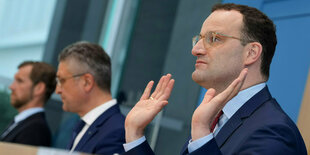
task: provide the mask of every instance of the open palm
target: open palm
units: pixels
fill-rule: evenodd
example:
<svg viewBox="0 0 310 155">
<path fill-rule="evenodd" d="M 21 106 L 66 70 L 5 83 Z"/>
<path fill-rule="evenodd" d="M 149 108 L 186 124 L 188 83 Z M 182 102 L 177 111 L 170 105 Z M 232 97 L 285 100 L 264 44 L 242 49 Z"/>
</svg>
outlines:
<svg viewBox="0 0 310 155">
<path fill-rule="evenodd" d="M 143 133 L 145 128 L 155 117 L 161 110 L 164 106 L 168 104 L 168 100 L 170 96 L 172 89 L 173 89 L 174 81 L 175 80 L 171 79 L 171 74 L 166 74 L 168 75 L 162 76 L 162 77 L 158 83 L 154 92 L 150 95 L 152 87 L 153 87 L 154 83 L 154 81 L 150 81 L 147 85 L 142 96 L 141 97 L 139 101 L 132 109 L 128 114 L 125 121 L 126 137 L 126 139 L 127 143 L 135 140 L 143 136 Z"/>
<path fill-rule="evenodd" d="M 213 88 L 208 89 L 201 104 L 200 104 L 194 112 L 193 116 L 192 117 L 192 129 L 191 133 L 192 135 L 192 139 L 195 140 L 210 134 L 210 130 L 211 124 L 217 115 L 223 108 L 227 102 L 237 95 L 239 91 L 242 86 L 244 81 L 247 74 L 247 69 L 243 69 L 240 74 L 238 78 L 233 81 L 224 91 L 215 96 L 216 92 Z"/>
</svg>

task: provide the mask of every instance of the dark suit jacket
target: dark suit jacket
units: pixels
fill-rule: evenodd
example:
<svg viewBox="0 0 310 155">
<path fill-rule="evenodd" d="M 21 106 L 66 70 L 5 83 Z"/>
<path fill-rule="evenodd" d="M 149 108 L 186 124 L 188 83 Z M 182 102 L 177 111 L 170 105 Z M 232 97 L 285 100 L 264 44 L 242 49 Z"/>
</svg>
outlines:
<svg viewBox="0 0 310 155">
<path fill-rule="evenodd" d="M 30 145 L 41 146 L 50 146 L 51 144 L 51 134 L 50 130 L 46 121 L 44 112 L 41 112 L 33 114 L 24 120 L 18 123 L 18 125 L 13 129 L 4 137 L 0 141 L 8 142 L 24 144 Z"/>
<path fill-rule="evenodd" d="M 216 137 L 198 149 L 191 153 L 192 155 L 213 154 L 211 155 L 222 154 L 226 155 L 235 154 L 262 154 L 266 155 L 285 154 L 300 155 L 307 154 L 304 142 L 295 124 L 285 113 L 278 104 L 275 99 L 273 99 L 267 87 L 265 87 L 242 106 L 226 123 L 219 132 Z M 148 154 L 152 150 L 147 146 L 147 142 L 144 143 L 129 151 L 128 155 L 133 154 Z M 187 147 L 187 143 L 181 152 L 181 154 L 188 154 Z"/>
<path fill-rule="evenodd" d="M 74 151 L 76 151 L 97 154 L 102 154 L 107 155 L 115 153 L 122 153 L 124 152 L 123 145 L 125 142 L 124 116 L 120 113 L 120 110 L 118 105 L 114 105 L 98 117 L 95 121 L 88 129 L 82 137 L 78 144 L 77 145 Z"/>
</svg>

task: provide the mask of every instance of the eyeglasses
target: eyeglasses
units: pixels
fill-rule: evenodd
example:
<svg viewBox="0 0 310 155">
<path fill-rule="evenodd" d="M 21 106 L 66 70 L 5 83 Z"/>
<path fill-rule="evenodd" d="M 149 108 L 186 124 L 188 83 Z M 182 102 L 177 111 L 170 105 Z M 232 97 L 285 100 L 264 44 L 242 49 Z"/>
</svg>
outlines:
<svg viewBox="0 0 310 155">
<path fill-rule="evenodd" d="M 211 32 L 207 33 L 207 34 L 203 36 L 201 35 L 197 35 L 192 38 L 192 45 L 193 47 L 197 44 L 199 40 L 204 39 L 203 41 L 205 49 L 206 48 L 213 47 L 220 44 L 224 42 L 225 38 L 229 38 L 236 39 L 241 41 L 245 41 L 243 39 L 236 37 L 223 34 L 216 32 Z"/>
<path fill-rule="evenodd" d="M 72 78 L 79 77 L 85 74 L 88 74 L 86 73 L 82 73 L 80 74 L 76 74 L 68 77 L 62 78 L 56 77 L 56 81 L 58 86 L 62 86 L 63 83 L 67 80 Z"/>
</svg>

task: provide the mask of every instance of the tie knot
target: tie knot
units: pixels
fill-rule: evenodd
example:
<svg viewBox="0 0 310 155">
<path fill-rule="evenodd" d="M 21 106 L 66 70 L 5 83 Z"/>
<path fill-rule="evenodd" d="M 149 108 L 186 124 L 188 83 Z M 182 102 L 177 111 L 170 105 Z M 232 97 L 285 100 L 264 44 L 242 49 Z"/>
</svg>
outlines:
<svg viewBox="0 0 310 155">
<path fill-rule="evenodd" d="M 74 129 L 73 130 L 77 135 L 83 128 L 85 124 L 85 123 L 81 118 L 77 123 Z"/>
<path fill-rule="evenodd" d="M 85 123 L 81 118 L 76 124 L 73 129 L 72 136 L 71 140 L 68 146 L 66 147 L 69 149 L 71 149 L 73 145 L 75 139 L 78 134 L 83 128 L 85 124 Z"/>
<path fill-rule="evenodd" d="M 222 109 L 217 115 L 212 124 L 211 125 L 210 131 L 213 132 L 215 127 L 219 120 L 219 119 L 223 113 Z"/>
</svg>

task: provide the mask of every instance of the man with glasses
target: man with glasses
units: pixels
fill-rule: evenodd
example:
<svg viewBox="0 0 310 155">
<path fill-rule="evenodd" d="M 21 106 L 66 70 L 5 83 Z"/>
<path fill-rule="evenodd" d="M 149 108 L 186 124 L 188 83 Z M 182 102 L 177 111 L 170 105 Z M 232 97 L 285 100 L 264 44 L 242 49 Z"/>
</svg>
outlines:
<svg viewBox="0 0 310 155">
<path fill-rule="evenodd" d="M 48 100 L 55 89 L 56 85 L 55 76 L 56 78 L 56 73 L 55 69 L 51 66 L 43 62 L 25 61 L 18 66 L 18 72 L 14 75 L 14 80 L 10 87 L 11 91 L 11 98 L 10 96 L 11 105 L 19 112 L 14 119 L 7 129 L 2 133 L 0 137 L 0 141 L 23 144 L 39 146 L 51 146 L 51 133 L 47 122 L 45 118 L 45 113 L 43 108 L 45 104 Z"/>
<path fill-rule="evenodd" d="M 192 79 L 197 83 L 208 90 L 202 102 L 195 111 L 192 117 L 191 132 L 191 137 L 181 152 L 181 154 L 281 154 L 307 154 L 304 142 L 295 124 L 285 113 L 275 99 L 273 99 L 266 85 L 269 75 L 269 70 L 270 66 L 277 42 L 274 23 L 264 14 L 255 8 L 242 5 L 230 4 L 219 4 L 214 6 L 210 15 L 204 22 L 199 35 L 193 38 L 193 45 L 192 54 L 197 57 L 195 66 L 195 70 L 192 74 Z M 153 154 L 143 135 L 144 128 L 168 102 L 168 99 L 172 89 L 174 81 L 170 79 L 171 75 L 167 75 L 161 79 L 154 92 L 150 96 L 150 92 L 153 82 L 147 86 L 141 99 L 129 113 L 126 118 L 125 124 L 126 134 L 126 144 L 123 145 L 127 154 Z"/>
<path fill-rule="evenodd" d="M 116 100 L 112 98 L 110 91 L 111 79 L 111 64 L 109 56 L 105 52 L 99 45 L 87 42 L 77 42 L 66 47 L 59 55 L 59 63 L 56 80 L 57 82 L 56 93 L 60 94 L 63 104 L 63 110 L 75 113 L 79 115 L 81 119 L 74 128 L 72 138 L 67 148 L 72 151 L 76 151 L 97 154 L 111 154 L 124 152 L 122 145 L 125 141 L 124 121 L 124 117 L 120 112 L 119 106 Z"/>
</svg>

